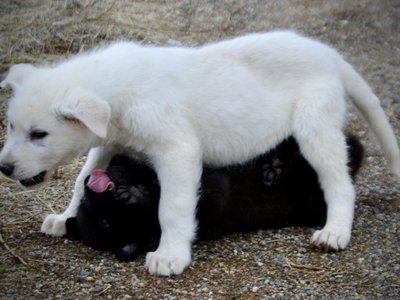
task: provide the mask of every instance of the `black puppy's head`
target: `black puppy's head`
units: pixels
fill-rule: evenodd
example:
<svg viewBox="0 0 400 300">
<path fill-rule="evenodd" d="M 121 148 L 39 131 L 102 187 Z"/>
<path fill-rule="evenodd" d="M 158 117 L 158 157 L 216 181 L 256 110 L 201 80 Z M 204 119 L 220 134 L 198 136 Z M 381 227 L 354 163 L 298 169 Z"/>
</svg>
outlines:
<svg viewBox="0 0 400 300">
<path fill-rule="evenodd" d="M 116 193 L 118 189 L 118 183 L 114 181 L 106 171 L 102 170 L 95 170 L 85 181 L 85 193 L 78 210 L 76 217 L 67 219 L 66 225 L 67 233 L 67 237 L 80 240 L 85 244 L 97 250 L 106 250 L 114 252 L 121 260 L 133 260 L 140 252 L 140 238 L 135 236 L 135 228 L 136 220 L 143 210 L 130 199 L 130 205 L 123 201 L 116 200 Z M 141 197 L 140 204 L 145 203 Z"/>
</svg>

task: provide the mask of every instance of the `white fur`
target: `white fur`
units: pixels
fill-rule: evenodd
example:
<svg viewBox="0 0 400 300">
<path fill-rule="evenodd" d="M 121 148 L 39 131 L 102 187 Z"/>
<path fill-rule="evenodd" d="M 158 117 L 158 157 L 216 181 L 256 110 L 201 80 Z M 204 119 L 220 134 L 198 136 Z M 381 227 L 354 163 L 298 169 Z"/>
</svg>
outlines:
<svg viewBox="0 0 400 300">
<path fill-rule="evenodd" d="M 1 153 L 0 163 L 14 164 L 15 169 L 11 177 L 17 180 L 34 176 L 44 170 L 51 172 L 55 167 L 90 149 L 87 161 L 78 177 L 71 203 L 62 215 L 47 215 L 41 230 L 50 235 L 65 235 L 65 220 L 76 214 L 76 209 L 83 192 L 83 181 L 92 169 L 106 166 L 114 153 L 122 151 L 141 155 L 152 163 L 156 170 L 161 184 L 161 197 L 159 215 L 162 231 L 161 241 L 157 250 L 146 257 L 146 265 L 151 273 L 161 275 L 180 274 L 191 262 L 191 244 L 196 230 L 195 211 L 199 179 L 203 162 L 218 166 L 244 162 L 272 148 L 288 136 L 293 135 L 298 140 L 302 152 L 318 173 L 328 206 L 328 218 L 325 227 L 313 235 L 312 244 L 338 250 L 346 247 L 350 239 L 353 216 L 355 193 L 346 166 L 347 161 L 345 143 L 342 129 L 345 119 L 346 105 L 345 94 L 350 96 L 377 135 L 395 173 L 400 176 L 400 155 L 396 140 L 378 100 L 361 77 L 341 57 L 336 51 L 320 43 L 289 32 L 274 32 L 265 34 L 254 34 L 194 49 L 178 48 L 146 47 L 127 42 L 119 42 L 102 49 L 78 55 L 53 66 L 12 68 L 8 76 L 1 84 L 12 86 L 15 93 L 9 104 L 8 117 L 11 124 L 6 143 Z M 32 128 L 48 131 L 49 135 L 38 141 L 27 138 Z"/>
</svg>

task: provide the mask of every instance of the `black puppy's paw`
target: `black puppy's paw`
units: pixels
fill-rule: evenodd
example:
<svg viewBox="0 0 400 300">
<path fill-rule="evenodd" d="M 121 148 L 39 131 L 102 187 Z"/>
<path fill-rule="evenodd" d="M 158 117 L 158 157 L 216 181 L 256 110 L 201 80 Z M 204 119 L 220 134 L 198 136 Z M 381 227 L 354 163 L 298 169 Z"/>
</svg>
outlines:
<svg viewBox="0 0 400 300">
<path fill-rule="evenodd" d="M 122 261 L 132 261 L 134 260 L 143 252 L 141 248 L 137 244 L 133 243 L 129 244 L 127 244 L 127 245 L 121 248 L 117 248 L 113 250 L 114 255 L 115 253 L 116 258 Z"/>
<path fill-rule="evenodd" d="M 126 203 L 128 202 L 131 196 L 130 192 L 129 191 L 129 187 L 124 185 L 119 185 L 115 192 L 115 198 L 116 200 L 121 202 Z"/>
<path fill-rule="evenodd" d="M 143 187 L 139 185 L 140 186 L 130 186 L 120 185 L 116 190 L 115 195 L 115 199 L 123 203 L 128 204 L 141 203 L 145 201 L 145 191 Z"/>
<path fill-rule="evenodd" d="M 279 181 L 283 174 L 284 163 L 278 158 L 272 158 L 268 163 L 264 164 L 262 168 L 263 170 L 262 176 L 263 184 L 267 186 L 272 186 L 276 185 Z"/>
</svg>

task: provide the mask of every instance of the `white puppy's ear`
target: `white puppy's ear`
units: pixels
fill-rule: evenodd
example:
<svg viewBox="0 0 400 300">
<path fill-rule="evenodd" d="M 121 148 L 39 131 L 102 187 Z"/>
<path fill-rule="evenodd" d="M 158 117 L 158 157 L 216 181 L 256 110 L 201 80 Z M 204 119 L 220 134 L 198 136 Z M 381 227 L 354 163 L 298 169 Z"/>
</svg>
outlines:
<svg viewBox="0 0 400 300">
<path fill-rule="evenodd" d="M 11 67 L 7 75 L 4 79 L 0 84 L 0 88 L 3 88 L 10 87 L 14 90 L 20 85 L 21 85 L 23 81 L 34 73 L 36 69 L 37 68 L 32 65 L 28 64 L 18 64 Z"/>
<path fill-rule="evenodd" d="M 71 94 L 67 101 L 60 106 L 57 110 L 58 115 L 60 115 L 66 120 L 74 122 L 78 121 L 84 125 L 100 138 L 105 138 L 107 134 L 107 128 L 111 115 L 111 109 L 108 103 L 97 96 L 89 92 L 81 90 L 78 90 L 71 93 Z"/>
</svg>

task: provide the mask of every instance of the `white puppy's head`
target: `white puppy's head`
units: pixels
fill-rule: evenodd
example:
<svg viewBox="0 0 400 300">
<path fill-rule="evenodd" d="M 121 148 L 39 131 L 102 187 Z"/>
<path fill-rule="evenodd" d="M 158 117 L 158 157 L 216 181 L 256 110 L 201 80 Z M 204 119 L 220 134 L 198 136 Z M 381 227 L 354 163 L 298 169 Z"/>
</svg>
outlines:
<svg viewBox="0 0 400 300">
<path fill-rule="evenodd" d="M 7 115 L 8 119 L 7 139 L 0 155 L 0 171 L 10 178 L 18 181 L 22 186 L 29 187 L 37 186 L 48 179 L 52 171 L 58 166 L 69 162 L 89 149 L 96 140 L 106 138 L 107 128 L 110 117 L 110 108 L 108 104 L 93 93 L 73 84 L 67 78 L 63 78 L 54 70 L 50 68 L 39 68 L 29 65 L 16 65 L 11 68 L 7 76 L 0 84 L 1 88 L 9 87 L 13 88 L 13 95 L 9 103 Z"/>
</svg>

